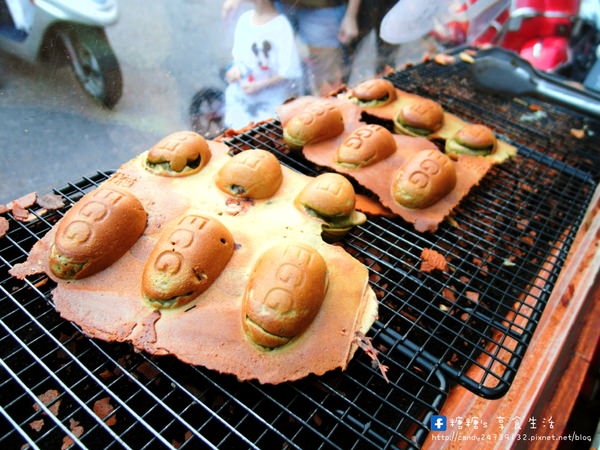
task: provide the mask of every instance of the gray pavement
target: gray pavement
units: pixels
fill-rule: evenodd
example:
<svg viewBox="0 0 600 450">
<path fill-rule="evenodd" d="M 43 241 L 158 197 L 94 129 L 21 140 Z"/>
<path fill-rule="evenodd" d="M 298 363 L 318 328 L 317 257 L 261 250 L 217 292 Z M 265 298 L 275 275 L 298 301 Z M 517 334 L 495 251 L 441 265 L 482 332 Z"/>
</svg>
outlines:
<svg viewBox="0 0 600 450">
<path fill-rule="evenodd" d="M 173 132 L 190 128 L 188 109 L 192 95 L 202 87 L 221 86 L 218 70 L 229 63 L 233 24 L 224 23 L 220 18 L 221 1 L 189 0 L 150 2 L 143 0 L 120 1 L 120 21 L 106 31 L 120 63 L 124 81 L 123 97 L 113 110 L 103 109 L 82 92 L 68 67 L 54 67 L 29 64 L 0 52 L 0 203 L 4 203 L 32 191 L 43 193 L 101 169 L 113 169 L 148 148 L 162 137 Z M 365 79 L 373 75 L 370 46 L 374 46 L 372 36 L 363 46 L 356 63 L 352 80 Z M 418 46 L 403 46 L 405 60 L 420 55 L 423 50 Z"/>
</svg>

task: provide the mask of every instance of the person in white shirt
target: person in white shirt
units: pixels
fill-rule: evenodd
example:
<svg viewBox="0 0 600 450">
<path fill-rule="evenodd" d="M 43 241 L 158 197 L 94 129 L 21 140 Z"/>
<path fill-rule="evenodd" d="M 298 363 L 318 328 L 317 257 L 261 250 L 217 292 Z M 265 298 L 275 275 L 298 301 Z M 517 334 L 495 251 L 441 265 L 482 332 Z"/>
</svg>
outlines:
<svg viewBox="0 0 600 450">
<path fill-rule="evenodd" d="M 243 13 L 238 20 L 234 34 L 233 53 L 233 62 L 225 76 L 228 85 L 225 92 L 225 126 L 236 129 L 243 128 L 251 122 L 257 122 L 274 116 L 275 108 L 289 98 L 298 95 L 302 76 L 302 69 L 292 27 L 286 17 L 277 12 L 271 0 L 254 0 L 254 9 Z"/>
</svg>

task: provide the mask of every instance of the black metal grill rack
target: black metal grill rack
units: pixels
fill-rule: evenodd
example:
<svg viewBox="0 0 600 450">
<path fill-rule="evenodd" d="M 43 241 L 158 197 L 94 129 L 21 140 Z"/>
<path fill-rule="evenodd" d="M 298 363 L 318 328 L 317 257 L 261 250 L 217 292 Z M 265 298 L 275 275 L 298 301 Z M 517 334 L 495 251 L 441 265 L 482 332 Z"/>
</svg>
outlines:
<svg viewBox="0 0 600 450">
<path fill-rule="evenodd" d="M 10 220 L 11 230 L 0 242 L 0 353 L 2 366 L 0 388 L 1 445 L 11 448 L 26 443 L 33 447 L 52 448 L 74 440 L 75 446 L 118 448 L 190 447 L 253 448 L 364 448 L 421 446 L 429 428 L 429 417 L 439 411 L 447 393 L 446 376 L 484 396 L 496 399 L 508 390 L 570 248 L 598 180 L 597 141 L 592 135 L 581 141 L 569 136 L 569 128 L 597 127 L 597 123 L 570 111 L 527 99 L 517 103 L 490 95 L 474 94 L 465 63 L 442 67 L 429 62 L 390 77 L 397 87 L 439 100 L 447 110 L 467 120 L 486 123 L 520 148 L 516 160 L 494 168 L 435 234 L 419 234 L 399 219 L 372 218 L 342 241 L 345 248 L 369 267 L 371 283 L 380 302 L 380 317 L 369 333 L 392 382 L 388 385 L 366 355 L 359 350 L 346 372 L 339 371 L 278 386 L 237 382 L 233 377 L 182 364 L 171 358 L 156 358 L 133 352 L 128 345 L 102 342 L 85 337 L 76 326 L 61 319 L 51 306 L 53 284 L 40 275 L 21 282 L 7 275 L 8 268 L 24 259 L 31 246 L 53 226 L 65 211 L 46 214 L 27 224 Z M 322 171 L 282 145 L 280 124 L 272 121 L 227 141 L 234 152 L 258 147 L 272 151 L 285 164 L 307 175 Z M 427 274 L 419 271 L 421 249 L 435 248 L 449 259 L 450 271 Z M 109 176 L 100 172 L 57 191 L 72 203 Z M 545 108 L 550 119 L 560 116 L 560 122 L 530 123 L 521 120 L 532 102 Z M 99 399 L 115 408 L 102 419 L 94 410 Z M 43 393 L 56 394 L 56 400 L 39 401 Z M 50 410 L 60 401 L 56 415 Z"/>
<path fill-rule="evenodd" d="M 600 121 L 563 106 L 547 102 L 539 98 L 527 97 L 512 98 L 481 91 L 471 77 L 471 65 L 459 60 L 457 63 L 445 66 L 430 62 L 405 69 L 387 76 L 398 88 L 430 98 L 441 103 L 446 111 L 453 113 L 468 121 L 485 124 L 491 127 L 499 134 L 569 165 L 590 173 L 596 182 L 600 181 Z M 589 130 L 583 139 L 571 135 L 571 130 Z"/>
<path fill-rule="evenodd" d="M 25 258 L 29 249 L 64 215 L 64 210 L 41 216 L 34 210 L 35 220 L 27 224 L 10 220 L 10 232 L 0 242 L 0 421 L 0 447 L 19 449 L 23 443 L 35 448 L 59 448 L 72 442 L 76 447 L 107 448 L 294 448 L 354 448 L 419 447 L 429 431 L 429 417 L 439 411 L 446 395 L 446 380 L 440 372 L 395 348 L 392 341 L 375 342 L 381 363 L 389 367 L 387 384 L 366 354 L 359 350 L 346 372 L 336 371 L 321 377 L 312 376 L 298 382 L 272 386 L 249 382 L 240 383 L 234 377 L 187 365 L 169 357 L 156 358 L 133 352 L 129 345 L 102 342 L 85 337 L 77 326 L 60 318 L 51 305 L 51 294 L 54 284 L 43 275 L 32 277 L 23 282 L 9 277 L 8 269 Z M 100 172 L 57 191 L 71 204 L 109 177 L 108 173 Z M 98 408 L 97 401 L 107 403 L 114 409 L 105 416 Z M 34 428 L 41 419 L 44 423 L 38 432 Z"/>
<path fill-rule="evenodd" d="M 435 233 L 418 233 L 398 218 L 370 217 L 366 224 L 352 231 L 344 240 L 344 247 L 370 269 L 372 283 L 380 302 L 379 318 L 372 330 L 374 342 L 383 342 L 418 360 L 421 364 L 439 370 L 477 394 L 489 398 L 498 398 L 506 393 L 514 377 L 597 185 L 590 174 L 547 155 L 518 144 L 518 155 L 514 160 L 494 168 L 453 213 L 451 220 L 443 223 Z M 280 124 L 273 121 L 229 140 L 233 153 L 250 148 L 262 148 L 274 152 L 283 163 L 303 173 L 314 175 L 323 170 L 304 160 L 300 153 L 289 151 L 283 143 Z M 449 262 L 450 271 L 426 273 L 419 271 L 422 248 L 431 248 L 443 254 Z"/>
</svg>

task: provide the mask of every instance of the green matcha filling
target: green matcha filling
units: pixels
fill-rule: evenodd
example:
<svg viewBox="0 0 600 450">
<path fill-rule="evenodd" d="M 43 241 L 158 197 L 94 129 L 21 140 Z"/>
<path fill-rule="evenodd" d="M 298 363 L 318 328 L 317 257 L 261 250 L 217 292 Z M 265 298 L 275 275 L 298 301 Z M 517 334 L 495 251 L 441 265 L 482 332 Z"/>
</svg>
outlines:
<svg viewBox="0 0 600 450">
<path fill-rule="evenodd" d="M 360 164 L 345 162 L 337 160 L 336 163 L 337 164 L 342 167 L 349 169 L 356 169 L 361 167 L 365 164 L 364 163 Z"/>
<path fill-rule="evenodd" d="M 366 216 L 362 213 L 354 211 L 349 215 L 328 216 L 321 213 L 306 205 L 303 205 L 307 213 L 322 220 L 327 223 L 322 225 L 322 235 L 326 242 L 333 242 L 338 240 L 351 230 L 354 226 L 363 224 L 366 220 Z"/>
<path fill-rule="evenodd" d="M 288 145 L 289 146 L 294 149 L 300 149 L 305 145 L 305 141 L 298 138 L 293 137 L 289 134 L 285 128 L 284 128 L 283 132 L 283 136 L 284 140 Z"/>
<path fill-rule="evenodd" d="M 163 173 L 167 173 L 171 174 L 176 173 L 184 173 L 196 169 L 200 165 L 201 161 L 201 157 L 199 156 L 192 161 L 188 161 L 182 171 L 178 172 L 172 169 L 169 161 L 156 162 L 152 162 L 147 159 L 146 162 L 146 168 L 152 172 L 159 174 Z"/>
<path fill-rule="evenodd" d="M 476 156 L 485 156 L 493 152 L 494 146 L 492 145 L 476 148 L 478 147 L 471 147 L 458 143 L 456 140 L 452 139 L 447 141 L 445 147 L 446 153 L 450 153 L 467 155 Z"/>
<path fill-rule="evenodd" d="M 246 315 L 245 319 L 247 323 L 254 327 L 258 329 L 262 332 L 276 339 L 279 339 L 283 342 L 279 345 L 274 347 L 269 347 L 261 345 L 253 341 L 255 345 L 265 350 L 270 351 L 274 350 L 274 349 L 279 347 L 288 343 L 292 339 L 289 337 L 285 337 L 279 336 L 270 332 L 266 330 L 251 319 Z"/>
<path fill-rule="evenodd" d="M 405 134 L 410 134 L 425 137 L 432 133 L 432 131 L 424 128 L 421 128 L 401 123 L 398 119 L 395 122 L 395 132 L 401 132 Z"/>
<path fill-rule="evenodd" d="M 167 299 L 161 299 L 153 298 L 145 296 L 146 301 L 152 306 L 156 308 L 171 308 L 178 305 L 180 299 L 192 296 L 194 293 L 193 291 L 182 295 L 178 295 Z M 183 302 L 186 303 L 188 302 Z"/>
<path fill-rule="evenodd" d="M 371 161 L 376 157 L 374 156 L 373 156 L 367 160 L 363 161 L 359 163 L 351 163 L 349 162 L 336 160 L 336 164 L 347 169 L 356 169 L 364 167 L 370 165 L 370 161 Z"/>
<path fill-rule="evenodd" d="M 420 204 L 422 201 L 421 197 L 417 197 L 407 192 L 402 189 L 397 188 L 397 189 L 394 193 L 394 199 L 401 205 L 407 208 L 412 209 L 422 209 L 424 206 Z"/>
<path fill-rule="evenodd" d="M 245 195 L 247 191 L 244 187 L 239 185 L 231 184 L 228 189 L 230 193 L 236 196 L 243 196 Z"/>
<path fill-rule="evenodd" d="M 74 261 L 68 257 L 60 254 L 56 253 L 55 248 L 53 247 L 50 259 L 50 268 L 53 273 L 63 279 L 74 279 L 78 273 L 82 271 L 90 263 L 86 262 L 78 262 Z"/>
<path fill-rule="evenodd" d="M 354 225 L 354 224 L 351 220 L 352 213 L 351 215 L 345 215 L 329 216 L 319 212 L 312 208 L 306 205 L 303 205 L 306 212 L 310 215 L 318 218 L 326 222 L 327 222 L 328 228 L 335 228 L 350 227 Z"/>
<path fill-rule="evenodd" d="M 381 106 L 388 103 L 389 99 L 389 94 L 386 94 L 385 96 L 379 99 L 367 100 L 362 100 L 358 98 L 353 96 L 348 96 L 348 100 L 362 107 L 367 108 L 371 108 Z"/>
</svg>

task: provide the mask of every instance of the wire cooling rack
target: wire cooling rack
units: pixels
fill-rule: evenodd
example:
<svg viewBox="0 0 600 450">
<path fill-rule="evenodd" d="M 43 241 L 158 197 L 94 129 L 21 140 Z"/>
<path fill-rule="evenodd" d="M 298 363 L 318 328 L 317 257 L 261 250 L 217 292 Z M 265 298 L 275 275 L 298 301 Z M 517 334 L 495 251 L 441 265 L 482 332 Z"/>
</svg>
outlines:
<svg viewBox="0 0 600 450">
<path fill-rule="evenodd" d="M 45 448 L 71 444 L 81 447 L 136 448 L 203 446 L 215 448 L 352 448 L 419 447 L 428 433 L 430 416 L 440 410 L 447 391 L 446 376 L 485 397 L 498 398 L 509 389 L 599 180 L 597 138 L 590 132 L 581 140 L 570 134 L 571 129 L 598 130 L 598 123 L 571 111 L 526 98 L 515 101 L 475 92 L 465 63 L 443 66 L 427 63 L 389 77 L 400 88 L 439 100 L 445 109 L 465 119 L 491 125 L 501 137 L 517 145 L 520 153 L 512 162 L 494 168 L 435 233 L 417 233 L 399 219 L 374 217 L 347 235 L 342 245 L 370 269 L 370 280 L 380 302 L 380 315 L 369 334 L 383 364 L 388 366 L 389 385 L 364 353 L 358 353 L 345 373 L 339 371 L 278 386 L 236 382 L 235 378 L 181 363 L 169 357 L 155 357 L 133 352 L 127 344 L 105 343 L 85 337 L 76 326 L 61 319 L 52 307 L 50 293 L 54 286 L 42 274 L 22 282 L 9 277 L 7 269 L 24 260 L 31 246 L 57 222 L 65 210 L 38 216 L 27 224 L 10 220 L 11 231 L 0 242 L 0 350 L 2 369 L 0 381 L 0 420 L 4 425 L 0 443 L 8 448 L 24 444 Z M 233 152 L 260 147 L 275 153 L 285 165 L 311 176 L 322 171 L 282 145 L 280 124 L 273 120 L 227 141 Z M 101 172 L 57 190 L 71 205 L 109 176 Z M 449 260 L 449 272 L 424 273 L 419 270 L 423 248 L 438 250 Z"/>
<path fill-rule="evenodd" d="M 453 113 L 468 121 L 486 124 L 502 135 L 508 136 L 512 140 L 590 174 L 597 183 L 600 179 L 600 122 L 596 119 L 560 105 L 547 102 L 541 99 L 525 96 L 513 98 L 481 91 L 471 77 L 471 65 L 459 60 L 456 63 L 444 66 L 431 61 L 390 74 L 387 78 L 399 88 L 416 94 L 425 96 L 441 103 L 446 111 Z"/>
<path fill-rule="evenodd" d="M 85 337 L 78 327 L 62 319 L 52 308 L 51 292 L 55 285 L 42 274 L 22 281 L 9 277 L 8 268 L 25 259 L 29 250 L 63 215 L 67 208 L 44 215 L 33 209 L 35 220 L 25 224 L 10 219 L 10 232 L 0 242 L 0 410 L 0 447 L 19 448 L 25 443 L 35 448 L 57 448 L 70 445 L 94 448 L 298 448 L 353 448 L 420 447 L 428 433 L 430 415 L 438 413 L 446 395 L 446 380 L 440 372 L 397 349 L 392 341 L 381 340 L 375 343 L 381 363 L 388 366 L 389 384 L 360 349 L 346 372 L 334 371 L 321 377 L 311 376 L 297 382 L 273 386 L 249 382 L 241 383 L 231 376 L 184 364 L 171 357 L 155 357 L 133 352 L 129 345 L 103 342 Z M 70 205 L 107 178 L 109 173 L 100 172 L 56 191 L 62 195 Z"/>
<path fill-rule="evenodd" d="M 494 167 L 481 184 L 461 203 L 449 221 L 444 222 L 436 233 L 418 233 L 399 218 L 370 217 L 366 224 L 357 228 L 344 239 L 344 247 L 369 268 L 373 287 L 380 301 L 380 317 L 374 328 L 374 341 L 381 339 L 431 367 L 440 370 L 479 395 L 489 398 L 500 398 L 508 390 L 561 269 L 596 186 L 593 177 L 588 173 L 550 156 L 518 144 L 518 155 L 513 161 Z M 274 152 L 283 163 L 303 173 L 314 175 L 323 170 L 306 161 L 299 152 L 291 152 L 283 143 L 279 122 L 270 122 L 228 140 L 233 153 L 250 148 L 261 148 Z M 442 253 L 449 262 L 449 272 L 420 272 L 421 252 L 426 247 Z"/>
</svg>

